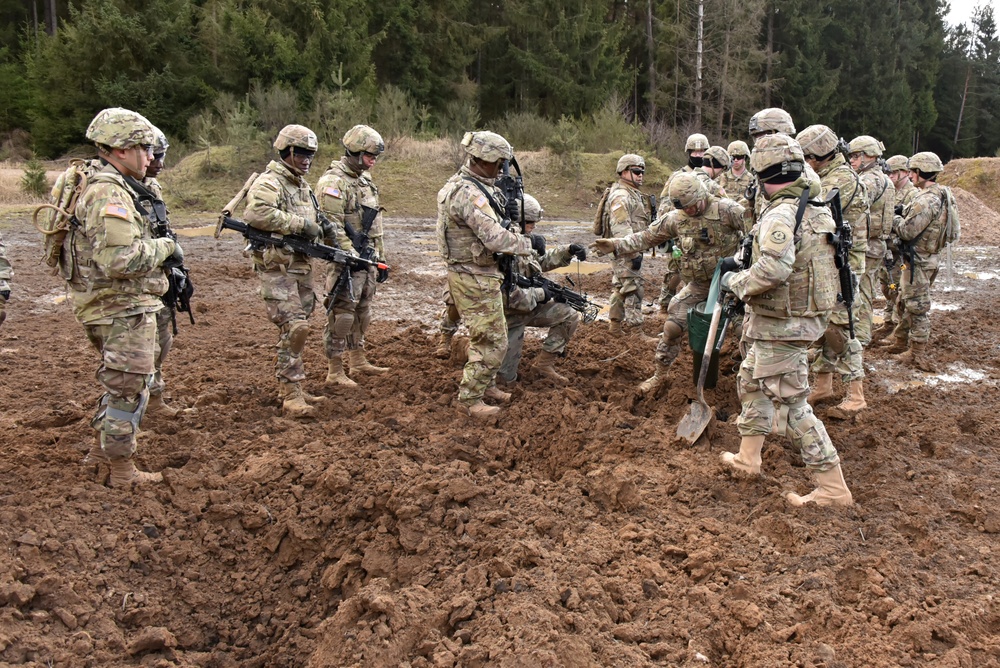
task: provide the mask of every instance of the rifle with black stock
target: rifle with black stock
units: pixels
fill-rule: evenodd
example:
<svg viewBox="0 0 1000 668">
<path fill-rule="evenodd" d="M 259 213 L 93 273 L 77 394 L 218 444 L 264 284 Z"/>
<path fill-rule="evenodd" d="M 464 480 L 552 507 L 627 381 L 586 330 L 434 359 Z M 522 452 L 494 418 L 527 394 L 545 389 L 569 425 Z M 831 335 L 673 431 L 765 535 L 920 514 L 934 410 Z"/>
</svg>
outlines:
<svg viewBox="0 0 1000 668">
<path fill-rule="evenodd" d="M 852 231 L 850 224 L 843 219 L 839 189 L 833 188 L 827 195 L 824 201 L 830 210 L 835 222 L 835 232 L 828 234 L 828 239 L 835 249 L 835 263 L 838 270 L 840 291 L 838 298 L 846 305 L 848 316 L 849 333 L 851 339 L 855 339 L 855 327 L 853 309 L 853 305 L 855 297 L 855 276 L 849 265 L 849 255 L 853 246 Z"/>
<path fill-rule="evenodd" d="M 552 295 L 555 301 L 566 304 L 583 315 L 584 322 L 589 323 L 595 320 L 601 308 L 598 304 L 591 302 L 587 296 L 576 292 L 538 274 L 528 277 L 518 274 L 514 274 L 514 279 L 517 286 L 523 288 L 539 287 Z M 567 278 L 572 286 L 572 281 Z"/>
</svg>

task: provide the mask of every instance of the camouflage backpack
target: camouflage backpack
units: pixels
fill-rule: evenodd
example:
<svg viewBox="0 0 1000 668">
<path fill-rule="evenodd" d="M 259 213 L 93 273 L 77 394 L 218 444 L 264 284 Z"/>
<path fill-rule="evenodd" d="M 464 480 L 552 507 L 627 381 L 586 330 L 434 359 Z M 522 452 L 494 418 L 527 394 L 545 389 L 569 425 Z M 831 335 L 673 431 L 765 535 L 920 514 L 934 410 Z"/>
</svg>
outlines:
<svg viewBox="0 0 1000 668">
<path fill-rule="evenodd" d="M 942 249 L 948 245 L 955 243 L 959 240 L 961 231 L 957 203 L 950 188 L 944 186 L 943 189 L 945 194 L 944 199 L 947 219 L 942 233 L 942 237 L 939 243 L 939 249 Z"/>
<path fill-rule="evenodd" d="M 39 206 L 33 211 L 33 222 L 44 238 L 43 261 L 53 270 L 52 274 L 59 274 L 67 281 L 71 280 L 73 275 L 72 240 L 67 243 L 67 237 L 80 226 L 75 214 L 76 203 L 95 173 L 100 170 L 100 163 L 96 160 L 75 159 L 70 162 L 70 166 L 58 177 L 50 193 L 50 202 Z"/>
<path fill-rule="evenodd" d="M 611 238 L 610 227 L 605 215 L 606 205 L 611 189 L 606 187 L 604 194 L 598 204 L 593 224 L 593 233 L 600 238 Z"/>
</svg>

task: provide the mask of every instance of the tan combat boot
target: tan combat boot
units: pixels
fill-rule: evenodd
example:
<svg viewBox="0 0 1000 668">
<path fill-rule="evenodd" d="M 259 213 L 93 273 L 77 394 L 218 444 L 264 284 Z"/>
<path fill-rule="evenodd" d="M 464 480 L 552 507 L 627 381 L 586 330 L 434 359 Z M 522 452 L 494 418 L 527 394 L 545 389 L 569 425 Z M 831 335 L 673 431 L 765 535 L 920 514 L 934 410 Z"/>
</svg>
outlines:
<svg viewBox="0 0 1000 668">
<path fill-rule="evenodd" d="M 109 461 L 110 472 L 109 486 L 117 488 L 128 488 L 134 485 L 163 481 L 162 473 L 156 472 L 144 472 L 137 469 L 134 464 L 131 458 L 116 458 Z"/>
<path fill-rule="evenodd" d="M 722 464 L 731 468 L 735 471 L 754 476 L 759 476 L 761 472 L 762 459 L 761 454 L 766 435 L 742 436 L 739 453 L 723 452 L 720 457 Z"/>
<path fill-rule="evenodd" d="M 349 369 L 349 373 L 354 374 L 371 374 L 375 375 L 385 373 L 391 370 L 387 367 L 381 367 L 373 365 L 367 360 L 364 349 L 348 350 Z"/>
<path fill-rule="evenodd" d="M 885 320 L 880 327 L 873 331 L 871 340 L 869 346 L 877 343 L 894 332 L 896 325 L 889 320 Z"/>
<path fill-rule="evenodd" d="M 357 387 L 357 383 L 346 375 L 344 371 L 342 357 L 338 355 L 328 360 L 328 374 L 325 380 L 326 385 L 339 385 L 347 387 Z"/>
<path fill-rule="evenodd" d="M 171 406 L 165 402 L 162 394 L 150 394 L 147 409 L 148 413 L 170 418 L 177 417 L 181 411 Z"/>
<path fill-rule="evenodd" d="M 863 391 L 863 383 L 861 379 L 850 381 L 848 388 L 848 394 L 839 405 L 829 410 L 827 414 L 830 417 L 836 419 L 847 419 L 857 414 L 867 406 Z"/>
<path fill-rule="evenodd" d="M 644 396 L 657 393 L 662 387 L 668 383 L 668 372 L 671 365 L 665 365 L 657 361 L 655 365 L 654 375 L 639 385 L 637 391 L 640 395 Z"/>
<path fill-rule="evenodd" d="M 281 392 L 283 399 L 282 410 L 283 414 L 289 417 L 296 418 L 311 417 L 315 415 L 316 409 L 307 403 L 299 383 L 281 382 Z"/>
<path fill-rule="evenodd" d="M 567 384 L 570 379 L 558 373 L 554 365 L 559 356 L 557 354 L 542 350 L 536 359 L 534 365 L 534 370 L 543 377 L 548 379 L 557 384 Z"/>
<path fill-rule="evenodd" d="M 815 406 L 817 402 L 830 398 L 834 396 L 833 387 L 833 372 L 827 373 L 818 373 L 812 391 L 808 397 L 808 402 Z"/>
<path fill-rule="evenodd" d="M 479 400 L 470 405 L 460 404 L 460 408 L 466 415 L 480 419 L 485 419 L 497 416 L 501 411 L 500 407 L 486 405 L 482 400 Z"/>
<path fill-rule="evenodd" d="M 609 333 L 613 335 L 623 335 L 622 322 L 617 320 L 610 320 L 609 323 Z"/>
<path fill-rule="evenodd" d="M 885 352 L 892 355 L 902 353 L 907 351 L 909 347 L 909 343 L 908 338 L 901 338 L 895 335 L 893 339 L 888 345 Z"/>
<path fill-rule="evenodd" d="M 503 403 L 507 403 L 511 399 L 512 394 L 501 390 L 494 385 L 487 388 L 484 393 L 484 397 Z"/>
<path fill-rule="evenodd" d="M 785 498 L 791 505 L 799 507 L 810 503 L 814 503 L 819 506 L 848 506 L 853 504 L 853 497 L 845 482 L 840 464 L 826 471 L 813 473 L 819 487 L 806 495 L 802 496 L 789 492 L 785 494 Z"/>
<path fill-rule="evenodd" d="M 441 359 L 447 359 L 451 357 L 452 343 L 454 335 L 454 331 L 443 331 L 439 333 L 438 340 L 438 344 L 434 352 L 434 357 Z"/>
<path fill-rule="evenodd" d="M 909 349 L 896 356 L 896 359 L 901 363 L 919 369 L 928 373 L 937 373 L 936 365 L 927 357 L 926 343 L 920 342 L 911 342 Z"/>
</svg>

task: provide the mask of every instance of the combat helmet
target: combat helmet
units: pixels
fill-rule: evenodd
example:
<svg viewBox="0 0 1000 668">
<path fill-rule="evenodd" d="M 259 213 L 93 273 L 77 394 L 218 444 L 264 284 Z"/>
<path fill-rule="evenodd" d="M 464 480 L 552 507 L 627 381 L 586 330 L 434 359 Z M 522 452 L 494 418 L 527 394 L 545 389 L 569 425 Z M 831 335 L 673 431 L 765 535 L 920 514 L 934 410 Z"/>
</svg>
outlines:
<svg viewBox="0 0 1000 668">
<path fill-rule="evenodd" d="M 523 193 L 523 219 L 522 223 L 536 223 L 542 219 L 544 211 L 536 198 L 526 193 Z M 519 206 L 519 212 L 521 210 Z"/>
<path fill-rule="evenodd" d="M 701 150 L 699 151 L 704 151 L 710 148 L 710 144 L 707 137 L 704 134 L 696 133 L 689 135 L 686 141 L 685 148 L 686 152 Z"/>
<path fill-rule="evenodd" d="M 820 124 L 816 124 L 808 127 L 797 135 L 796 139 L 804 155 L 820 158 L 827 156 L 836 150 L 839 140 L 836 134 L 827 126 Z"/>
<path fill-rule="evenodd" d="M 347 132 L 343 137 L 342 142 L 345 148 L 349 153 L 356 154 L 363 152 L 378 156 L 386 149 L 382 138 L 380 134 L 372 128 L 366 125 L 356 125 Z"/>
<path fill-rule="evenodd" d="M 503 160 L 510 160 L 513 156 L 513 151 L 509 142 L 499 134 L 488 131 L 476 131 L 474 132 L 466 132 L 461 143 L 468 154 L 485 162 L 491 163 Z"/>
<path fill-rule="evenodd" d="M 318 150 L 318 141 L 317 136 L 313 131 L 306 127 L 301 125 L 291 124 L 282 128 L 274 142 L 273 147 L 280 152 L 291 147 L 303 149 L 314 152 Z"/>
<path fill-rule="evenodd" d="M 128 149 L 138 145 L 153 145 L 156 141 L 155 128 L 145 117 L 138 113 L 124 108 L 107 108 L 97 113 L 89 125 L 85 135 L 87 139 L 101 146 L 122 149 Z"/>
<path fill-rule="evenodd" d="M 853 139 L 849 144 L 848 151 L 850 154 L 859 153 L 863 153 L 868 156 L 873 157 L 878 157 L 882 155 L 884 150 L 884 145 L 872 136 L 862 135 Z"/>
<path fill-rule="evenodd" d="M 161 157 L 166 154 L 169 144 L 164 133 L 158 128 L 154 126 L 154 131 L 155 141 L 152 143 L 154 156 Z"/>
<path fill-rule="evenodd" d="M 751 117 L 748 128 L 750 136 L 756 139 L 756 137 L 772 133 L 782 133 L 790 136 L 794 135 L 796 131 L 791 115 L 783 109 L 777 108 L 767 108 L 758 112 Z"/>
<path fill-rule="evenodd" d="M 683 172 L 676 175 L 670 183 L 668 190 L 668 196 L 675 209 L 683 209 L 703 200 L 709 195 L 701 177 L 689 172 Z"/>
<path fill-rule="evenodd" d="M 895 155 L 886 160 L 886 165 L 889 171 L 891 172 L 908 170 L 908 158 L 903 155 Z"/>
<path fill-rule="evenodd" d="M 725 149 L 720 146 L 711 146 L 705 153 L 703 157 L 704 162 L 703 166 L 715 168 L 728 169 L 731 163 L 730 155 Z"/>
<path fill-rule="evenodd" d="M 616 168 L 616 173 L 620 175 L 627 169 L 630 167 L 639 167 L 645 169 L 645 165 L 644 158 L 638 154 L 624 154 L 618 161 Z"/>
<path fill-rule="evenodd" d="M 750 161 L 751 168 L 757 176 L 760 181 L 765 182 L 775 179 L 781 174 L 787 177 L 780 182 L 788 182 L 788 177 L 798 177 L 804 169 L 805 164 L 803 150 L 797 141 L 788 135 L 780 133 L 759 137 L 751 154 Z"/>
<path fill-rule="evenodd" d="M 747 144 L 739 139 L 730 143 L 726 150 L 731 157 L 731 160 L 741 156 L 745 158 L 750 156 L 750 150 Z"/>
<path fill-rule="evenodd" d="M 937 173 L 943 171 L 943 164 L 938 155 L 932 152 L 926 151 L 917 153 L 910 158 L 908 162 L 908 169 L 918 171 L 924 173 Z"/>
</svg>

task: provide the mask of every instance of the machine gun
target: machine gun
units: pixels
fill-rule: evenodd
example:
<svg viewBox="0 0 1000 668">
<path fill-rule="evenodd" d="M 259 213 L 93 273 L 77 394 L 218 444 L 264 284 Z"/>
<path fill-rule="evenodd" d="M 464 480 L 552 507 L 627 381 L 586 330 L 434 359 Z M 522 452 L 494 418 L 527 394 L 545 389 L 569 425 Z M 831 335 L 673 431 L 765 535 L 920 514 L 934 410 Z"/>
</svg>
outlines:
<svg viewBox="0 0 1000 668">
<path fill-rule="evenodd" d="M 844 221 L 841 206 L 839 189 L 833 188 L 827 195 L 824 202 L 829 207 L 835 222 L 835 232 L 828 234 L 828 239 L 835 249 L 835 263 L 838 270 L 840 291 L 838 298 L 846 305 L 848 316 L 849 333 L 851 339 L 855 339 L 855 327 L 853 309 L 856 287 L 854 274 L 849 265 L 849 254 L 853 246 L 852 231 L 849 223 Z"/>
<path fill-rule="evenodd" d="M 565 303 L 575 310 L 583 314 L 584 323 L 594 322 L 601 308 L 598 304 L 592 302 L 585 296 L 540 275 L 535 275 L 528 277 L 515 273 L 515 282 L 518 287 L 524 288 L 541 287 L 548 293 L 552 295 L 554 300 L 560 303 Z M 572 281 L 567 277 L 567 281 L 572 285 Z"/>
</svg>

